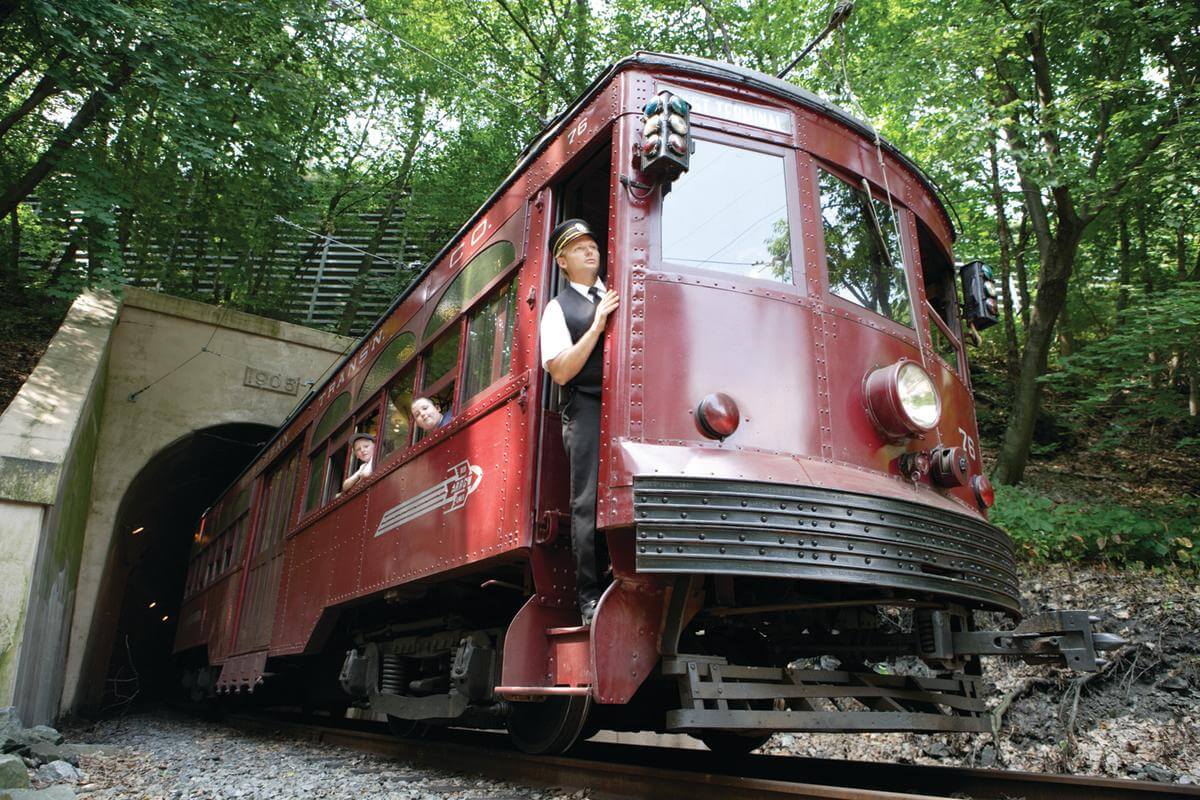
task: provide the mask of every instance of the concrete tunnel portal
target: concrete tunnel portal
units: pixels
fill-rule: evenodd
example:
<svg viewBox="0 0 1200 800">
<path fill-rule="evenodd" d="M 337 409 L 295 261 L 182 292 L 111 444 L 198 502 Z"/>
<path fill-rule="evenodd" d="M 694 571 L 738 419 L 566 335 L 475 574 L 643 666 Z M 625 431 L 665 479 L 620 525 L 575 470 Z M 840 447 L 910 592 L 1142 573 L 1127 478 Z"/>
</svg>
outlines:
<svg viewBox="0 0 1200 800">
<path fill-rule="evenodd" d="M 158 698 L 178 687 L 175 670 L 168 668 L 193 536 L 201 513 L 233 481 L 285 419 L 351 347 L 351 339 L 274 320 L 128 287 L 121 298 L 89 291 L 76 300 L 42 360 L 0 418 L 0 707 L 14 705 L 25 725 L 51 723 L 65 713 L 91 714 L 115 709 L 133 700 Z"/>
</svg>

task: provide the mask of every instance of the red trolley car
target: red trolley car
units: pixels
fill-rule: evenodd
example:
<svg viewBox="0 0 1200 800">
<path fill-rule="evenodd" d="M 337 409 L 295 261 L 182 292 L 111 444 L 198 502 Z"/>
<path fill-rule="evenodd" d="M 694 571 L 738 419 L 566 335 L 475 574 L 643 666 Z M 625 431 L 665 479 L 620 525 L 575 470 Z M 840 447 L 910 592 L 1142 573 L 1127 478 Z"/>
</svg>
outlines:
<svg viewBox="0 0 1200 800">
<path fill-rule="evenodd" d="M 612 66 L 528 147 L 513 173 L 280 430 L 254 463 L 204 516 L 188 577 L 176 641 L 194 690 L 279 692 L 386 713 L 401 734 L 435 722 L 508 727 L 519 746 L 531 751 L 561 751 L 596 727 L 690 732 L 716 749 L 749 750 L 776 730 L 988 730 L 978 657 L 1008 653 L 1096 668 L 1096 648 L 1108 646 L 1081 611 L 1042 615 L 1005 633 L 976 631 L 974 611 L 1020 616 L 1012 543 L 985 519 L 991 489 L 982 473 L 963 331 L 995 314 L 978 264 L 962 268 L 967 297 L 959 306 L 950 221 L 928 178 L 866 125 L 794 85 L 751 71 L 696 58 L 640 53 Z M 598 525 L 611 557 L 612 575 L 591 626 L 580 626 L 569 550 L 567 468 L 561 440 L 560 393 L 539 367 L 538 317 L 561 280 L 546 241 L 554 223 L 570 216 L 590 220 L 605 255 L 608 283 L 622 294 L 605 342 Z M 415 428 L 408 411 L 415 394 L 439 398 L 451 421 L 429 434 Z M 356 467 L 350 439 L 363 431 L 377 439 L 371 473 L 345 492 L 342 479 Z M 647 119 L 646 104 L 680 97 L 672 130 Z"/>
</svg>

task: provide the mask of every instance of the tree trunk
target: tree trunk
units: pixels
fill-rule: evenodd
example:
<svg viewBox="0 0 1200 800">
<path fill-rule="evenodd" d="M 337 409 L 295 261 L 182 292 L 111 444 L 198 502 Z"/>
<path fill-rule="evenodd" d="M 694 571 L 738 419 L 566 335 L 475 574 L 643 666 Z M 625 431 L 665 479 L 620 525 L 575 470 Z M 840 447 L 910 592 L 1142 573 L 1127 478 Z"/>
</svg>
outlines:
<svg viewBox="0 0 1200 800">
<path fill-rule="evenodd" d="M 1129 287 L 1132 281 L 1132 258 L 1127 216 L 1123 208 L 1117 211 L 1118 221 L 1119 256 L 1118 279 L 1119 288 L 1116 302 L 1117 324 L 1121 326 L 1125 317 L 1124 311 L 1129 307 Z"/>
<path fill-rule="evenodd" d="M 359 310 L 369 277 L 371 268 L 408 181 L 414 159 L 424 133 L 425 111 L 425 97 L 420 97 L 416 100 L 412 113 L 410 132 L 405 144 L 402 162 L 377 225 L 359 265 L 355 279 L 337 325 L 337 334 L 348 335 L 352 329 Z"/>
<path fill-rule="evenodd" d="M 1057 326 L 1058 342 L 1060 355 L 1064 357 L 1071 355 L 1075 350 L 1073 335 L 1071 328 L 1069 296 L 1061 310 Z"/>
<path fill-rule="evenodd" d="M 44 178 L 53 170 L 64 155 L 107 104 L 111 96 L 120 90 L 132 77 L 135 66 L 133 56 L 125 55 L 109 74 L 105 86 L 96 89 L 85 101 L 67 126 L 59 134 L 28 171 L 15 183 L 6 188 L 0 200 L 0 218 L 4 217 L 33 192 Z"/>
<path fill-rule="evenodd" d="M 1004 313 L 1005 355 L 1006 370 L 1010 384 L 1015 384 L 1019 376 L 1019 363 L 1020 357 L 1015 325 L 1013 302 L 1010 286 L 1012 245 L 1010 228 L 999 178 L 998 154 L 995 139 L 989 140 L 989 156 L 991 172 L 991 188 L 993 204 L 996 210 L 996 223 L 999 248 L 999 268 L 1001 275 L 1001 295 Z"/>
<path fill-rule="evenodd" d="M 7 263 L 7 268 L 0 267 L 3 271 L 0 275 L 0 285 L 13 286 L 19 283 L 20 275 L 19 263 L 21 243 L 21 233 L 18 210 L 14 209 L 10 214 L 10 244 Z"/>
<path fill-rule="evenodd" d="M 1026 254 L 1029 232 L 1028 217 L 1026 214 L 1022 219 L 1019 231 L 1018 243 L 1014 260 L 1014 266 L 1017 277 L 1017 284 L 1020 301 L 1020 315 L 1022 322 L 1022 330 L 1028 331 L 1031 320 L 1031 301 L 1028 282 L 1028 273 L 1026 267 Z"/>
<path fill-rule="evenodd" d="M 38 82 L 24 101 L 0 120 L 0 140 L 4 137 L 7 131 L 38 107 L 45 99 L 60 90 L 58 80 L 48 71 Z"/>
<path fill-rule="evenodd" d="M 1012 485 L 1021 482 L 1031 448 L 1034 426 L 1040 406 L 1040 384 L 1037 379 L 1044 373 L 1057 319 L 1065 305 L 1069 280 L 1084 227 L 1081 223 L 1069 224 L 1061 220 L 1059 228 L 1050 246 L 1047 259 L 1042 263 L 1019 375 L 1014 394 L 1014 403 L 993 476 L 997 483 Z"/>
</svg>

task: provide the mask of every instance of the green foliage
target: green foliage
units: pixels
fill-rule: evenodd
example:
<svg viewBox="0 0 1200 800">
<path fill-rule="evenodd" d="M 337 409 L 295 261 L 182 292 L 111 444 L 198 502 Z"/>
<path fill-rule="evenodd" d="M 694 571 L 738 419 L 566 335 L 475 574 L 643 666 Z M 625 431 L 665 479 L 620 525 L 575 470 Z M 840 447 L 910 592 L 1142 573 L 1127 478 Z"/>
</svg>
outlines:
<svg viewBox="0 0 1200 800">
<path fill-rule="evenodd" d="M 1177 565 L 1195 568 L 1200 564 L 1200 501 L 1190 497 L 1168 504 L 1140 506 L 1085 503 L 1060 503 L 1024 487 L 996 486 L 996 505 L 991 512 L 991 521 L 1008 532 L 1023 555 L 1033 561 L 1094 561 L 1120 566 L 1138 564 L 1149 566 Z"/>
<path fill-rule="evenodd" d="M 1060 408 L 1079 427 L 1098 431 L 1097 449 L 1111 449 L 1121 445 L 1140 448 L 1157 446 L 1157 441 L 1146 436 L 1146 430 L 1158 428 L 1180 448 L 1195 448 L 1200 420 L 1189 412 L 1186 380 L 1200 366 L 1200 283 L 1182 282 L 1149 297 L 1142 290 L 1132 292 L 1131 306 L 1122 312 L 1119 324 L 1105 337 L 1089 344 L 1085 349 L 1060 361 L 1060 370 L 1044 379 L 1060 393 Z"/>
</svg>

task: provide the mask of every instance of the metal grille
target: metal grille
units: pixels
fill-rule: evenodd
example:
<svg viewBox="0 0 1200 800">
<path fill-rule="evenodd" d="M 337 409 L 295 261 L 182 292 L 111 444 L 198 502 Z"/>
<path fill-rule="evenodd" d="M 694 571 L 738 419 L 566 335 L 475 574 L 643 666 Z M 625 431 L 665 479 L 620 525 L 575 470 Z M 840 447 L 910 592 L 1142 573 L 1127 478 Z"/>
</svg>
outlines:
<svg viewBox="0 0 1200 800">
<path fill-rule="evenodd" d="M 684 573 L 785 578 L 889 588 L 912 594 L 950 596 L 978 607 L 1017 611 L 1020 607 L 1012 542 L 1003 531 L 981 520 L 919 504 L 817 488 L 745 481 L 634 477 L 638 571 L 652 573 Z"/>
</svg>

